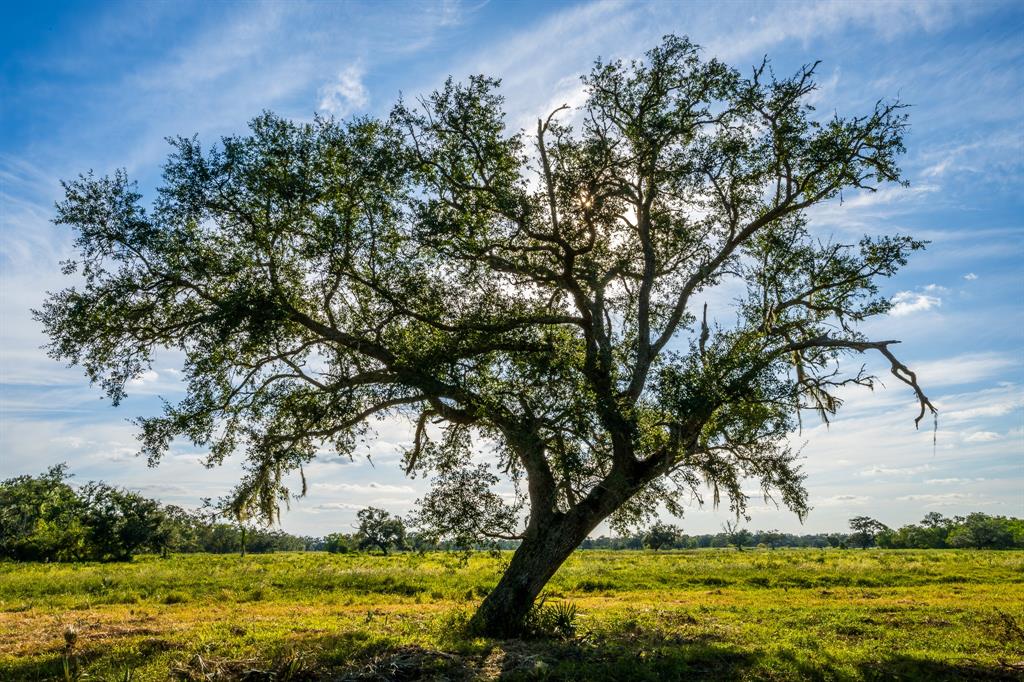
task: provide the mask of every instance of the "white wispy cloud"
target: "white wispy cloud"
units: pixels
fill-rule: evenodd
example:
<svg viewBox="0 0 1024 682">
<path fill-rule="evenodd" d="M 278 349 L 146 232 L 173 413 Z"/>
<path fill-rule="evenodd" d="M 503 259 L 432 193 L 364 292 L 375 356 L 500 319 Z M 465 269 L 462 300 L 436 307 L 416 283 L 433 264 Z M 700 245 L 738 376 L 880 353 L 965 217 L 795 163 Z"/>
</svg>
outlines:
<svg viewBox="0 0 1024 682">
<path fill-rule="evenodd" d="M 965 436 L 964 439 L 967 442 L 989 442 L 998 440 L 1002 438 L 1001 434 L 990 431 L 976 431 Z"/>
<path fill-rule="evenodd" d="M 864 505 L 872 500 L 871 496 L 848 494 L 841 494 L 820 498 L 813 501 L 815 508 L 819 508 L 840 507 L 845 508 Z"/>
<path fill-rule="evenodd" d="M 955 386 L 999 377 L 1018 366 L 1018 361 L 1009 353 L 986 352 L 984 353 L 967 353 L 944 357 L 929 361 L 915 363 L 913 368 L 917 375 L 931 387 Z"/>
<path fill-rule="evenodd" d="M 941 306 L 942 300 L 940 297 L 924 293 L 908 291 L 899 291 L 891 298 L 893 305 L 888 314 L 897 317 L 906 316 L 914 313 L 926 311 Z"/>
<path fill-rule="evenodd" d="M 996 388 L 987 388 L 976 392 L 945 396 L 937 400 L 944 421 L 957 423 L 972 422 L 983 419 L 1003 417 L 1024 410 L 1024 396 L 1019 387 L 1013 384 L 1005 384 Z"/>
<path fill-rule="evenodd" d="M 924 483 L 930 485 L 961 485 L 986 481 L 986 479 L 982 478 L 959 478 L 954 477 L 950 478 L 937 478 L 924 480 Z"/>
<path fill-rule="evenodd" d="M 899 476 L 909 476 L 933 470 L 932 465 L 919 465 L 917 466 L 896 467 L 882 466 L 874 466 L 861 472 L 860 475 L 869 477 L 894 475 Z"/>
<path fill-rule="evenodd" d="M 151 369 L 145 371 L 137 376 L 134 377 L 128 382 L 129 386 L 137 387 L 153 383 L 159 380 L 161 375 L 156 371 Z"/>
<path fill-rule="evenodd" d="M 369 105 L 369 93 L 363 81 L 365 73 L 361 64 L 356 63 L 349 65 L 340 71 L 334 80 L 321 87 L 318 92 L 319 98 L 319 109 L 328 112 L 337 117 L 341 118 L 364 109 Z"/>
<path fill-rule="evenodd" d="M 769 4 L 762 10 L 748 11 L 748 25 L 740 27 L 741 38 L 731 42 L 723 32 L 711 46 L 724 55 L 741 55 L 761 52 L 784 41 L 794 40 L 804 43 L 856 28 L 867 28 L 885 40 L 892 40 L 905 33 L 923 30 L 929 32 L 940 30 L 974 10 L 936 2 L 886 2 L 850 3 L 837 1 L 829 2 L 798 2 Z"/>
<path fill-rule="evenodd" d="M 361 484 L 340 482 L 342 483 L 314 483 L 311 487 L 314 491 L 345 492 L 367 494 L 396 493 L 416 493 L 415 489 L 409 485 L 400 485 L 372 482 Z"/>
<path fill-rule="evenodd" d="M 484 3 L 482 2 L 470 7 L 459 0 L 441 0 L 440 4 L 437 11 L 437 21 L 439 26 L 446 27 L 458 26 L 464 23 L 468 14 L 469 14 L 480 8 Z"/>
<path fill-rule="evenodd" d="M 942 175 L 953 165 L 953 159 L 949 158 L 945 158 L 932 165 L 925 168 L 921 173 L 922 176 L 927 177 L 933 177 Z"/>
<path fill-rule="evenodd" d="M 992 499 L 988 496 L 983 494 L 950 492 L 952 493 L 932 493 L 907 495 L 896 498 L 902 501 L 913 502 L 935 507 L 956 507 L 967 505 L 975 508 L 981 506 L 990 506 L 1000 504 L 1000 502 Z"/>
<path fill-rule="evenodd" d="M 974 407 L 950 412 L 943 417 L 953 421 L 964 421 L 976 419 L 982 417 L 997 417 L 1009 414 L 1021 408 L 1021 404 L 1016 401 L 1004 401 L 991 404 Z"/>
<path fill-rule="evenodd" d="M 860 209 L 894 205 L 899 203 L 902 208 L 909 202 L 914 202 L 936 192 L 941 188 L 937 185 L 931 184 L 926 185 L 922 184 L 909 187 L 886 187 L 873 191 L 861 191 L 842 201 L 842 206 L 848 209 Z"/>
<path fill-rule="evenodd" d="M 365 505 L 334 501 L 336 502 L 327 502 L 316 505 L 310 508 L 312 510 L 316 510 L 335 511 L 339 510 L 352 511 L 357 511 L 363 509 Z"/>
</svg>

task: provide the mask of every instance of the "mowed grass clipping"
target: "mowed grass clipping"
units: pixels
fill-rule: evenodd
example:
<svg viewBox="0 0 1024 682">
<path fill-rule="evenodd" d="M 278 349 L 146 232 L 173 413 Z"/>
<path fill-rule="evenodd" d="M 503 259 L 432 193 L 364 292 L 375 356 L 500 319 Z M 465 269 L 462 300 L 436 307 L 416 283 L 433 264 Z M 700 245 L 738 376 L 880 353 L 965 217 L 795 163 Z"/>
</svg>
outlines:
<svg viewBox="0 0 1024 682">
<path fill-rule="evenodd" d="M 165 559 L 146 557 L 119 564 L 0 564 L 0 680 L 45 680 L 77 675 L 83 680 L 248 679 L 562 679 L 585 680 L 801 679 L 849 680 L 872 679 L 1024 679 L 1024 551 L 699 550 L 679 552 L 584 551 L 575 553 L 554 578 L 543 596 L 548 607 L 570 602 L 577 608 L 573 627 L 559 637 L 526 641 L 497 641 L 465 636 L 462 626 L 499 575 L 509 556 L 474 555 L 467 562 L 446 554 L 380 556 L 303 553 L 246 556 L 183 555 Z"/>
</svg>

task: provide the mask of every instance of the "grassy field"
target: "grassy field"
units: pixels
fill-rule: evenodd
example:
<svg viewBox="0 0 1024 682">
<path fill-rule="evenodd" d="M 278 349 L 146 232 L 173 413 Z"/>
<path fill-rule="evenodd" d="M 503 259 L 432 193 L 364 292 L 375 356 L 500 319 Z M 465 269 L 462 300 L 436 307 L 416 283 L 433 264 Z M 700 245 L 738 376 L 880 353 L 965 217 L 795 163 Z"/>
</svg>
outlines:
<svg viewBox="0 0 1024 682">
<path fill-rule="evenodd" d="M 138 558 L 133 563 L 62 565 L 0 563 L 0 681 L 78 678 L 85 680 L 346 679 L 358 680 L 469 679 L 687 680 L 698 679 L 1024 679 L 1024 552 L 803 550 L 688 552 L 578 552 L 551 582 L 537 621 L 551 636 L 527 640 L 497 641 L 464 636 L 462 626 L 489 586 L 494 584 L 507 557 L 475 556 L 465 564 L 445 554 L 380 556 L 299 553 L 241 557 L 204 555 Z"/>
</svg>

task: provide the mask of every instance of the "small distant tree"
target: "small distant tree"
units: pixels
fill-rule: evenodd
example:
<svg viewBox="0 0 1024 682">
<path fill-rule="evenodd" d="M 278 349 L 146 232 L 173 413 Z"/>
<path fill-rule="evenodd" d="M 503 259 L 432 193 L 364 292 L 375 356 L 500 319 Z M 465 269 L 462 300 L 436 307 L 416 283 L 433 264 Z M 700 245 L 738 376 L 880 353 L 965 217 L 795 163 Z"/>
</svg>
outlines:
<svg viewBox="0 0 1024 682">
<path fill-rule="evenodd" d="M 66 561 L 84 558 L 86 554 L 86 530 L 81 521 L 83 508 L 81 499 L 69 484 L 66 464 L 58 464 L 39 476 L 20 476 L 0 482 L 0 557 L 21 560 L 51 560 Z"/>
<path fill-rule="evenodd" d="M 926 531 L 928 546 L 934 548 L 941 548 L 948 547 L 948 537 L 954 526 L 953 519 L 948 518 L 937 512 L 929 512 L 922 520 L 921 524 Z"/>
<path fill-rule="evenodd" d="M 359 549 L 367 549 L 373 547 L 377 547 L 386 555 L 392 547 L 399 549 L 404 548 L 406 531 L 404 523 L 400 517 L 393 515 L 382 509 L 373 507 L 369 507 L 358 512 L 357 517 L 359 522 L 356 536 L 358 540 Z"/>
<path fill-rule="evenodd" d="M 885 549 L 894 549 L 906 547 L 906 535 L 904 531 L 909 531 L 908 527 L 898 530 L 887 528 L 878 532 L 874 538 L 874 543 L 878 548 Z"/>
<path fill-rule="evenodd" d="M 209 498 L 203 499 L 203 508 L 209 517 L 212 528 L 216 537 L 216 544 L 222 552 L 228 546 L 238 550 L 241 557 L 246 557 L 248 544 L 249 524 L 255 513 L 264 524 L 269 525 L 278 517 L 269 517 L 258 513 L 260 506 L 266 502 L 260 499 L 238 495 L 230 495 L 213 502 Z M 226 528 L 219 521 L 228 522 L 234 528 Z"/>
<path fill-rule="evenodd" d="M 81 492 L 84 508 L 82 520 L 87 529 L 89 550 L 93 559 L 121 561 L 130 559 L 136 552 L 144 548 L 157 549 L 159 531 L 165 519 L 159 503 L 136 493 L 99 482 L 90 482 L 83 487 Z"/>
<path fill-rule="evenodd" d="M 751 544 L 752 534 L 749 530 L 739 527 L 738 522 L 728 521 L 723 526 L 723 531 L 729 544 L 735 547 L 738 551 L 742 551 L 744 546 Z"/>
<path fill-rule="evenodd" d="M 218 522 L 209 522 L 203 527 L 202 542 L 203 551 L 219 554 L 238 552 L 241 544 L 239 529 L 233 524 Z"/>
<path fill-rule="evenodd" d="M 679 542 L 682 532 L 680 528 L 674 525 L 658 522 L 651 527 L 644 536 L 644 545 L 651 549 L 658 550 L 664 548 L 672 548 Z"/>
<path fill-rule="evenodd" d="M 952 520 L 945 517 L 940 513 L 932 511 L 926 514 L 921 523 L 924 526 L 928 528 L 947 528 L 952 524 Z"/>
<path fill-rule="evenodd" d="M 172 551 L 183 552 L 191 552 L 200 551 L 200 542 L 202 521 L 199 515 L 176 505 L 167 505 L 162 508 L 163 516 L 153 542 L 153 549 L 160 552 L 161 556 L 168 557 Z"/>
<path fill-rule="evenodd" d="M 485 464 L 465 467 L 451 461 L 438 465 L 438 474 L 432 481 L 432 493 L 417 501 L 417 510 L 409 522 L 435 541 L 445 541 L 463 549 L 481 545 L 495 547 L 501 541 L 512 541 L 521 539 L 516 531 L 522 506 L 518 504 L 510 505 L 490 488 L 498 483 L 499 479 Z M 465 434 L 456 434 L 455 438 L 462 439 Z M 441 454 L 435 451 L 434 456 Z"/>
<path fill-rule="evenodd" d="M 849 540 L 855 545 L 865 549 L 875 544 L 876 536 L 881 532 L 890 530 L 886 525 L 870 517 L 864 516 L 858 516 L 849 520 L 849 527 L 854 531 Z"/>
<path fill-rule="evenodd" d="M 406 548 L 421 554 L 434 549 L 438 548 L 438 538 L 435 534 L 427 532 L 407 532 L 405 542 Z"/>
<path fill-rule="evenodd" d="M 921 525 L 913 524 L 903 526 L 896 530 L 888 530 L 880 532 L 876 535 L 875 542 L 880 548 L 905 549 L 929 549 L 944 548 L 948 546 L 947 539 L 953 527 L 953 520 L 944 517 L 936 512 L 930 512 L 922 521 Z"/>
<path fill-rule="evenodd" d="M 831 533 L 826 536 L 826 540 L 829 546 L 833 548 L 846 549 L 847 545 L 846 543 L 847 539 L 846 535 L 838 533 Z"/>
<path fill-rule="evenodd" d="M 786 541 L 786 536 L 777 530 L 773 529 L 767 531 L 763 531 L 758 534 L 757 540 L 761 543 L 765 544 L 768 548 L 773 549 L 784 545 Z"/>
<path fill-rule="evenodd" d="M 979 512 L 968 514 L 968 516 L 949 534 L 949 543 L 955 547 L 983 549 L 1003 549 L 1012 547 L 1014 543 L 1014 530 L 1009 520 L 1004 517 L 987 515 Z"/>
<path fill-rule="evenodd" d="M 324 549 L 330 553 L 347 553 L 354 550 L 357 543 L 351 535 L 338 532 L 326 535 L 324 539 Z"/>
<path fill-rule="evenodd" d="M 644 539 L 642 535 L 638 533 L 627 535 L 622 540 L 622 549 L 637 550 L 644 548 Z"/>
</svg>

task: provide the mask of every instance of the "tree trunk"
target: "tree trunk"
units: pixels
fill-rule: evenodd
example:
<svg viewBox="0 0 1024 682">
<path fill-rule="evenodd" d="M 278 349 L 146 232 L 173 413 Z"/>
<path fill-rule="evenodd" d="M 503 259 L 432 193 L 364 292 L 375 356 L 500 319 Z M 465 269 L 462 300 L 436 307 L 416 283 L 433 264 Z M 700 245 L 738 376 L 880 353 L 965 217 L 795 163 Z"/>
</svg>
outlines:
<svg viewBox="0 0 1024 682">
<path fill-rule="evenodd" d="M 557 514 L 547 523 L 538 524 L 536 532 L 528 533 L 515 552 L 509 565 L 496 587 L 485 598 L 471 620 L 469 628 L 483 635 L 494 637 L 508 637 L 520 634 L 526 617 L 540 592 L 557 570 L 599 522 L 600 518 L 582 518 L 578 515 Z"/>
</svg>

